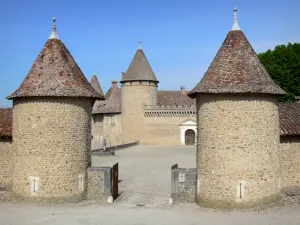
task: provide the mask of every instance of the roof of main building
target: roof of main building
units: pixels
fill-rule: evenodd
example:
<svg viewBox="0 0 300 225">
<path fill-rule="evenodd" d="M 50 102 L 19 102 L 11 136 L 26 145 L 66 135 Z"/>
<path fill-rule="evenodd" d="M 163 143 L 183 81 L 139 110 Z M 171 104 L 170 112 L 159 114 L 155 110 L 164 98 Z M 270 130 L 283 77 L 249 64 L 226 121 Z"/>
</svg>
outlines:
<svg viewBox="0 0 300 225">
<path fill-rule="evenodd" d="M 142 49 L 140 47 L 136 52 L 136 53 L 127 71 L 120 82 L 122 83 L 128 81 L 153 81 L 158 83 L 159 82 L 156 77 L 144 53 Z"/>
<path fill-rule="evenodd" d="M 68 50 L 65 46 L 62 41 L 58 39 L 55 23 L 54 23 L 51 35 L 41 52 L 32 66 L 28 74 L 19 88 L 9 96 L 6 98 L 10 99 L 22 97 L 37 97 L 42 96 L 65 97 L 83 97 L 97 99 L 103 99 L 103 95 L 97 93 L 88 81 Z"/>
<path fill-rule="evenodd" d="M 161 106 L 163 105 L 164 106 L 186 106 L 190 107 L 192 105 L 196 106 L 196 100 L 189 97 L 188 97 L 187 93 L 182 93 L 182 91 L 158 91 L 157 94 L 157 104 Z"/>
<path fill-rule="evenodd" d="M 279 106 L 280 127 L 281 128 L 280 131 L 281 135 L 285 136 L 290 135 L 300 135 L 300 104 L 299 102 L 297 103 L 280 103 Z"/>
<path fill-rule="evenodd" d="M 113 81 L 113 85 L 112 86 L 108 91 L 105 97 L 106 100 L 100 105 L 97 106 L 93 112 L 93 114 L 106 113 L 121 113 L 121 89 L 118 87 L 117 82 Z"/>
<path fill-rule="evenodd" d="M 0 138 L 11 138 L 12 136 L 12 109 L 10 108 L 0 108 Z"/>
<path fill-rule="evenodd" d="M 239 93 L 244 94 L 249 93 L 268 94 L 281 95 L 285 93 L 280 87 L 276 85 L 267 72 L 250 44 L 244 34 L 240 29 L 237 22 L 236 13 L 235 9 L 235 20 L 233 28 L 228 34 L 225 40 L 207 71 L 201 80 L 188 95 L 194 97 L 199 93 L 211 93 L 215 94 L 222 93 Z"/>
<path fill-rule="evenodd" d="M 97 74 L 94 74 L 91 79 L 90 83 L 91 85 L 96 91 L 99 95 L 104 96 L 101 86 L 96 75 Z"/>
</svg>

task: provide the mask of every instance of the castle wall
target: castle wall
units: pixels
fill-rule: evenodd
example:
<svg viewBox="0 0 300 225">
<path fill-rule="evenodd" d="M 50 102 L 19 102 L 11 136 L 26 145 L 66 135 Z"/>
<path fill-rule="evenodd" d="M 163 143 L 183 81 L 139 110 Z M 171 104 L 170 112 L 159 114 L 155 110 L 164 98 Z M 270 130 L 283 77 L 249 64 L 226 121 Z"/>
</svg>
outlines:
<svg viewBox="0 0 300 225">
<path fill-rule="evenodd" d="M 94 150 L 103 148 L 103 145 L 105 139 L 106 141 L 106 145 L 107 147 L 114 146 L 122 144 L 122 139 L 121 134 L 122 136 L 121 123 L 121 114 L 109 113 L 111 114 L 99 114 L 93 115 L 92 128 L 92 137 L 93 135 L 92 144 L 92 149 Z M 99 121 L 99 117 L 100 119 L 101 117 L 100 122 Z"/>
<path fill-rule="evenodd" d="M 138 140 L 143 138 L 145 130 L 144 119 L 144 105 L 157 105 L 157 86 L 155 82 L 141 81 L 142 82 L 136 81 L 134 82 L 126 82 L 122 84 L 121 103 L 122 119 L 122 140 L 125 142 L 130 142 Z"/>
<path fill-rule="evenodd" d="M 145 125 L 143 130 L 142 131 L 143 133 L 140 143 L 144 144 L 167 145 L 181 145 L 180 130 L 181 129 L 180 124 L 188 119 L 195 120 L 195 117 L 191 116 L 189 117 L 145 117 L 144 119 L 144 123 Z"/>
<path fill-rule="evenodd" d="M 298 136 L 281 136 L 280 141 L 281 141 L 280 146 L 280 158 L 281 176 L 281 180 L 282 188 L 286 193 L 295 194 L 300 194 L 300 137 Z"/>
<path fill-rule="evenodd" d="M 91 129 L 92 137 L 92 142 L 91 146 L 92 150 L 94 150 L 102 148 L 103 138 L 103 114 L 93 114 L 91 124 L 92 131 Z"/>
<path fill-rule="evenodd" d="M 13 143 L 15 164 L 12 189 L 14 198 L 21 200 L 31 201 L 64 202 L 78 201 L 85 197 L 87 185 L 87 169 L 90 164 L 91 126 L 91 118 L 92 102 L 83 98 L 23 98 L 21 99 L 14 99 L 13 118 L 13 133 L 14 141 Z"/>
<path fill-rule="evenodd" d="M 103 141 L 105 138 L 106 142 L 106 145 L 107 147 L 114 146 L 122 144 L 122 139 L 121 134 L 122 136 L 121 123 L 121 114 L 106 114 L 104 115 L 103 128 L 104 133 L 103 137 Z"/>
<path fill-rule="evenodd" d="M 275 98 L 269 97 L 250 96 L 198 95 L 197 98 L 198 135 L 197 152 L 197 203 L 211 207 L 247 207 L 276 200 L 280 191 L 279 148 L 279 120 L 278 109 Z"/>
<path fill-rule="evenodd" d="M 12 171 L 13 167 L 12 148 L 12 140 L 11 138 L 7 138 L 3 139 L 0 138 L 0 161 L 1 159 L 0 168 L 0 186 L 7 187 L 11 187 L 12 181 Z"/>
</svg>

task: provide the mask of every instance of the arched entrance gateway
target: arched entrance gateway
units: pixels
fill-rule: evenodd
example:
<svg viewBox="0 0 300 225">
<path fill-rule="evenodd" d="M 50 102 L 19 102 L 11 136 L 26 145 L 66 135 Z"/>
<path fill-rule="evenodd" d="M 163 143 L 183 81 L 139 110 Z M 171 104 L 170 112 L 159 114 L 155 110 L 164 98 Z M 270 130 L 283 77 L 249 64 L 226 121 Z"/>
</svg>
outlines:
<svg viewBox="0 0 300 225">
<path fill-rule="evenodd" d="M 186 120 L 179 125 L 180 129 L 180 139 L 181 145 L 195 145 L 196 143 L 196 133 L 197 135 L 196 128 L 196 122 L 190 119 L 189 119 L 187 120 Z"/>
<path fill-rule="evenodd" d="M 195 131 L 191 129 L 189 129 L 185 131 L 185 145 L 195 145 Z"/>
</svg>

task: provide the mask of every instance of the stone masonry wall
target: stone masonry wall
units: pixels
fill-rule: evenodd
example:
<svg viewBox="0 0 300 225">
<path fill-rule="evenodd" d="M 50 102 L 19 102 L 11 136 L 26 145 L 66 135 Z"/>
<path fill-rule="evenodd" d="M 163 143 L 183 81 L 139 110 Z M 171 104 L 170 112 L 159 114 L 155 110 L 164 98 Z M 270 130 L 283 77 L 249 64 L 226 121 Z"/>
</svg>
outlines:
<svg viewBox="0 0 300 225">
<path fill-rule="evenodd" d="M 281 179 L 282 187 L 283 191 L 289 194 L 300 194 L 300 137 L 298 136 L 281 136 L 280 151 L 280 159 L 281 175 Z"/>
<path fill-rule="evenodd" d="M 103 202 L 107 200 L 108 197 L 112 195 L 111 185 L 111 168 L 109 167 L 92 167 L 88 168 L 88 184 L 87 195 L 87 199 L 92 200 L 99 202 Z"/>
<path fill-rule="evenodd" d="M 277 99 L 271 97 L 220 95 L 197 95 L 198 136 L 197 153 L 197 202 L 205 206 L 222 208 L 241 207 L 249 207 L 258 204 L 265 203 L 277 200 L 280 192 L 279 148 L 279 120 L 277 103 Z"/>
<path fill-rule="evenodd" d="M 106 141 L 106 145 L 107 147 L 114 146 L 122 144 L 122 139 L 121 134 L 122 136 L 121 123 L 121 114 L 116 114 L 112 113 L 110 114 L 101 114 L 93 115 L 93 117 L 98 116 L 102 117 L 102 122 L 98 123 L 97 124 L 97 120 L 93 121 L 92 122 L 92 137 L 93 135 L 92 144 L 92 149 L 94 150 L 103 148 L 103 143 L 105 139 Z M 116 120 L 114 124 L 113 125 L 112 120 Z"/>
<path fill-rule="evenodd" d="M 93 114 L 91 122 L 92 143 L 91 146 L 92 150 L 98 149 L 102 148 L 103 136 L 103 114 Z"/>
<path fill-rule="evenodd" d="M 145 117 L 144 120 L 145 127 L 142 131 L 143 135 L 139 143 L 146 144 L 169 145 L 180 145 L 180 124 L 188 119 L 195 120 L 195 118 L 187 117 Z"/>
<path fill-rule="evenodd" d="M 107 147 L 114 146 L 122 144 L 122 140 L 121 133 L 122 135 L 121 124 L 121 114 L 105 114 L 104 116 L 103 129 L 104 133 L 103 137 L 103 141 L 105 139 L 106 141 L 106 145 Z M 114 120 L 115 123 L 111 123 L 114 122 L 111 120 Z"/>
<path fill-rule="evenodd" d="M 171 196 L 175 204 L 176 203 L 195 203 L 196 199 L 196 169 L 194 168 L 178 168 L 177 164 L 171 167 Z"/>
<path fill-rule="evenodd" d="M 86 197 L 87 181 L 87 169 L 90 163 L 91 129 L 91 116 L 92 104 L 91 100 L 82 98 L 24 98 L 24 99 L 14 99 L 13 118 L 13 143 L 15 166 L 13 180 L 13 197 L 18 200 L 39 202 L 43 201 L 48 202 L 69 202 L 78 201 Z"/>
<path fill-rule="evenodd" d="M 122 102 L 121 106 L 122 116 L 122 140 L 125 142 L 131 142 L 136 141 L 144 137 L 145 132 L 144 117 L 144 105 L 157 105 L 157 85 L 153 82 L 148 82 L 144 81 L 142 82 L 126 82 L 122 84 L 121 102 Z"/>
<path fill-rule="evenodd" d="M 11 138 L 7 139 L 9 138 L 1 139 L 0 137 L 0 162 L 1 160 L 0 167 L 0 186 L 5 187 L 11 187 L 12 181 L 12 172 L 13 164 L 12 153 L 12 149 Z"/>
</svg>

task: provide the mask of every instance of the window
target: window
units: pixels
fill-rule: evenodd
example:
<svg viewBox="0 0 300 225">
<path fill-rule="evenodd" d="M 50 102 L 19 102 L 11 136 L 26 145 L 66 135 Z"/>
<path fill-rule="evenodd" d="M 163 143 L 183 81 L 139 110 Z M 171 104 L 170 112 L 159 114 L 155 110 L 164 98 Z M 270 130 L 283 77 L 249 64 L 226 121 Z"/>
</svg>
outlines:
<svg viewBox="0 0 300 225">
<path fill-rule="evenodd" d="M 113 114 L 110 118 L 110 124 L 111 126 L 115 126 L 116 122 L 116 116 L 114 115 Z"/>
<path fill-rule="evenodd" d="M 96 134 L 96 143 L 102 142 L 102 135 Z"/>
<path fill-rule="evenodd" d="M 38 190 L 38 183 L 39 179 L 40 178 L 31 176 L 29 177 L 30 183 L 30 190 L 31 194 L 35 195 Z"/>
<path fill-rule="evenodd" d="M 98 114 L 97 113 L 94 117 L 94 123 L 95 123 L 97 127 L 102 126 L 103 119 L 102 115 Z"/>
<path fill-rule="evenodd" d="M 85 188 L 84 187 L 84 183 L 85 175 L 84 174 L 80 174 L 78 177 L 79 189 L 80 193 L 83 193 Z"/>
</svg>

